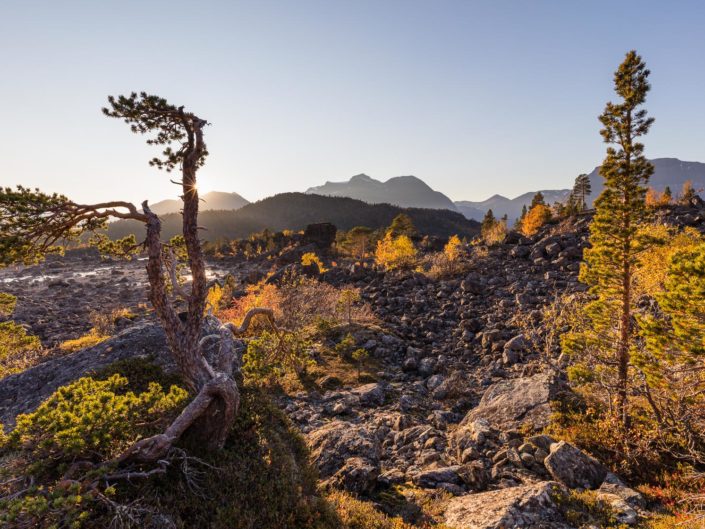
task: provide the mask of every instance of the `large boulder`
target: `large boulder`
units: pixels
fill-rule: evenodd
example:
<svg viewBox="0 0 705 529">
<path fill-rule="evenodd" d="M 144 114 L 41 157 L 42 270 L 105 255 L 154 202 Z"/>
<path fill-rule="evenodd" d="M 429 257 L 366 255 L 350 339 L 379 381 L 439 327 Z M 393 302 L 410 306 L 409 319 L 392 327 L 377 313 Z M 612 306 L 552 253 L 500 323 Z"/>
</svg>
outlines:
<svg viewBox="0 0 705 529">
<path fill-rule="evenodd" d="M 566 523 L 556 502 L 556 497 L 567 492 L 561 484 L 553 482 L 540 482 L 542 483 L 514 487 L 493 491 L 462 496 L 451 499 L 446 508 L 444 515 L 446 524 L 456 529 L 574 529 Z"/>
<path fill-rule="evenodd" d="M 558 376 L 551 373 L 541 373 L 533 376 L 501 381 L 490 386 L 484 393 L 478 406 L 469 412 L 461 423 L 461 427 L 480 419 L 486 419 L 491 426 L 500 430 L 512 430 L 524 426 L 529 426 L 535 429 L 541 429 L 549 424 L 551 412 L 551 402 L 557 398 L 566 388 L 564 381 Z"/>
<path fill-rule="evenodd" d="M 175 368 L 163 331 L 159 325 L 151 322 L 144 322 L 133 325 L 115 336 L 95 346 L 74 353 L 49 360 L 22 372 L 0 379 L 0 421 L 7 427 L 12 427 L 18 414 L 32 412 L 47 398 L 60 387 L 120 360 L 138 357 L 149 358 L 169 371 Z"/>
<path fill-rule="evenodd" d="M 356 493 L 364 493 L 372 489 L 379 474 L 380 443 L 373 430 L 364 426 L 354 424 L 349 422 L 336 420 L 331 422 L 312 432 L 307 435 L 307 442 L 311 452 L 311 458 L 318 468 L 320 476 L 326 484 L 347 490 Z"/>
<path fill-rule="evenodd" d="M 595 459 L 569 443 L 561 441 L 551 445 L 549 454 L 544 461 L 544 465 L 554 479 L 572 488 L 596 489 L 603 483 L 608 471 Z"/>
<path fill-rule="evenodd" d="M 332 223 L 318 223 L 306 226 L 303 237 L 305 243 L 315 244 L 320 250 L 328 250 L 332 245 L 335 242 L 337 229 Z"/>
</svg>

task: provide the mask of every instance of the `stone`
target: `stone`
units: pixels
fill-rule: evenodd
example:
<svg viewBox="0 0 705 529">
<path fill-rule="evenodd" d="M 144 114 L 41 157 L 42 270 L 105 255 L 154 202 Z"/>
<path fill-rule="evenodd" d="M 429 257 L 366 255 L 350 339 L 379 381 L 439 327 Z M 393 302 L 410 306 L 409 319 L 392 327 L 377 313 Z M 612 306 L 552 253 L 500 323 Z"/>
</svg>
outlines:
<svg viewBox="0 0 705 529">
<path fill-rule="evenodd" d="M 472 409 L 461 422 L 461 425 L 470 423 L 478 419 L 485 419 L 494 428 L 504 430 L 517 429 L 528 426 L 535 429 L 543 428 L 549 424 L 551 412 L 551 401 L 555 400 L 560 393 L 565 390 L 565 383 L 558 377 L 551 373 L 541 373 L 533 376 L 501 381 L 488 387 L 476 408 Z"/>
<path fill-rule="evenodd" d="M 461 479 L 458 474 L 459 466 L 450 466 L 448 467 L 444 467 L 424 470 L 415 474 L 412 478 L 413 483 L 420 487 L 429 488 L 437 488 L 438 485 L 442 483 L 452 483 L 457 485 L 461 483 Z"/>
<path fill-rule="evenodd" d="M 557 495 L 567 492 L 561 484 L 553 482 L 541 482 L 537 484 L 519 486 L 457 497 L 450 500 L 444 512 L 444 520 L 446 524 L 456 529 L 574 529 L 565 522 L 555 499 Z"/>
<path fill-rule="evenodd" d="M 386 385 L 379 383 L 371 383 L 358 387 L 353 390 L 353 392 L 359 399 L 361 405 L 368 407 L 375 407 L 383 405 L 386 397 Z"/>
<path fill-rule="evenodd" d="M 366 490 L 371 487 L 379 474 L 379 460 L 381 448 L 379 441 L 371 428 L 339 420 L 335 420 L 309 433 L 307 439 L 312 461 L 318 469 L 321 478 L 328 483 L 345 488 L 351 492 Z"/>
<path fill-rule="evenodd" d="M 373 464 L 367 459 L 359 457 L 354 457 L 346 460 L 343 466 L 330 478 L 324 484 L 343 489 L 356 494 L 364 494 L 372 491 L 380 472 L 378 466 Z"/>
<path fill-rule="evenodd" d="M 466 486 L 475 491 L 482 491 L 486 489 L 489 481 L 488 473 L 483 463 L 479 461 L 472 461 L 459 467 L 457 474 Z"/>
<path fill-rule="evenodd" d="M 561 441 L 551 445 L 550 453 L 544 461 L 544 465 L 553 478 L 571 488 L 597 489 L 601 485 L 607 475 L 607 471 L 598 461 L 566 441 Z"/>
</svg>

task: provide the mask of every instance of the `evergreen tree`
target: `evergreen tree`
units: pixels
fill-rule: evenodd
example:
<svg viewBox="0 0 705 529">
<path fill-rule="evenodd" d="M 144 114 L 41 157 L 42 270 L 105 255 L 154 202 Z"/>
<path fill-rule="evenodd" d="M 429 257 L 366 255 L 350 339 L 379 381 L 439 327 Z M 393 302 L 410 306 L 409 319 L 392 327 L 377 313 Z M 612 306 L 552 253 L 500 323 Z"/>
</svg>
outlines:
<svg viewBox="0 0 705 529">
<path fill-rule="evenodd" d="M 572 196 L 575 198 L 577 207 L 579 211 L 583 211 L 587 209 L 586 197 L 591 193 L 591 183 L 587 174 L 580 174 L 575 180 Z"/>
<path fill-rule="evenodd" d="M 400 213 L 393 219 L 391 224 L 387 231 L 389 233 L 395 238 L 404 235 L 411 238 L 415 237 L 417 235 L 417 231 L 410 217 L 404 213 Z"/>
<path fill-rule="evenodd" d="M 540 204 L 542 205 L 546 205 L 545 202 L 543 194 L 539 191 L 534 196 L 530 205 L 529 210 L 533 208 L 535 206 Z"/>
<path fill-rule="evenodd" d="M 497 221 L 493 213 L 492 209 L 489 209 L 485 215 L 482 221 L 481 226 L 481 232 L 483 235 L 489 232 L 493 228 Z"/>
<path fill-rule="evenodd" d="M 580 277 L 589 287 L 596 299 L 587 305 L 586 313 L 592 324 L 584 333 L 567 337 L 566 344 L 568 351 L 589 353 L 595 361 L 594 369 L 600 370 L 604 379 L 614 381 L 610 390 L 616 393 L 616 411 L 625 428 L 629 427 L 628 410 L 630 352 L 635 336 L 632 320 L 634 305 L 632 282 L 639 253 L 648 245 L 648 240 L 638 234 L 639 225 L 645 220 L 647 213 L 645 202 L 646 186 L 654 168 L 643 154 L 644 146 L 635 139 L 647 133 L 653 121 L 641 107 L 650 88 L 648 81 L 649 71 L 636 51 L 630 51 L 614 75 L 614 90 L 623 101 L 616 103 L 608 102 L 600 119 L 604 127 L 601 131 L 605 143 L 609 144 L 606 157 L 600 169 L 605 182 L 604 190 L 595 202 L 596 213 L 590 228 L 591 248 L 585 250 Z"/>
<path fill-rule="evenodd" d="M 672 191 L 670 187 L 671 186 L 666 186 L 663 193 L 663 201 L 666 205 L 671 203 L 673 198 Z"/>
</svg>

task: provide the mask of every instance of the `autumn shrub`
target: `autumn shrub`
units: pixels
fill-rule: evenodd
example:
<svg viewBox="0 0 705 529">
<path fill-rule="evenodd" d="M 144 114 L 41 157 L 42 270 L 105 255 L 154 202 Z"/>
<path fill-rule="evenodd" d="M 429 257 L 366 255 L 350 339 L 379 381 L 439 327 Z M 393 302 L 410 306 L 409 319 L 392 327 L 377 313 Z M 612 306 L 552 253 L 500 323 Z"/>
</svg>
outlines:
<svg viewBox="0 0 705 529">
<path fill-rule="evenodd" d="M 311 343 L 302 332 L 274 332 L 265 330 L 257 337 L 249 340 L 243 360 L 243 372 L 247 380 L 255 382 L 264 381 L 271 381 L 275 378 L 283 375 L 288 372 L 299 374 L 304 373 L 311 362 L 310 351 Z"/>
<path fill-rule="evenodd" d="M 485 243 L 491 246 L 501 244 L 505 239 L 508 232 L 507 223 L 503 219 L 495 222 L 482 231 L 482 237 Z"/>
<path fill-rule="evenodd" d="M 521 222 L 521 232 L 527 236 L 531 236 L 538 232 L 538 230 L 551 220 L 551 211 L 549 207 L 540 203 L 533 206 Z"/>
<path fill-rule="evenodd" d="M 416 263 L 417 252 L 411 239 L 406 235 L 400 235 L 395 237 L 389 231 L 382 240 L 378 241 L 375 253 L 375 258 L 377 263 L 384 268 L 388 270 L 411 268 Z"/>
<path fill-rule="evenodd" d="M 312 252 L 308 252 L 303 254 L 301 258 L 301 264 L 305 267 L 309 267 L 315 264 L 319 272 L 324 273 L 326 270 L 323 263 L 316 253 Z"/>
</svg>

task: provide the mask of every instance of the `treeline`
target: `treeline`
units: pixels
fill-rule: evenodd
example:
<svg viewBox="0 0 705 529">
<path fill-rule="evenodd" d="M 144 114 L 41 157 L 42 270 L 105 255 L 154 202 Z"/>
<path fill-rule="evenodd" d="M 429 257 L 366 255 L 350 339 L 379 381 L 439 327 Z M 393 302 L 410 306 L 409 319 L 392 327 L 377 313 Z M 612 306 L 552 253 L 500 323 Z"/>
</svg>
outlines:
<svg viewBox="0 0 705 529">
<path fill-rule="evenodd" d="M 388 204 L 371 204 L 345 197 L 331 197 L 298 193 L 285 193 L 276 195 L 248 205 L 236 211 L 205 211 L 199 214 L 199 224 L 205 228 L 201 235 L 204 240 L 241 239 L 266 229 L 273 231 L 300 230 L 313 223 L 330 222 L 341 230 L 348 230 L 356 226 L 363 225 L 376 229 L 388 226 L 397 215 L 404 213 L 410 217 L 421 235 L 448 237 L 454 234 L 469 237 L 479 234 L 479 223 L 467 219 L 459 213 L 446 210 L 437 210 L 414 208 L 402 208 Z M 110 223 L 107 236 L 117 239 L 133 234 L 140 240 L 145 228 L 137 221 L 126 220 Z M 162 236 L 167 239 L 181 233 L 181 217 L 178 213 L 162 216 Z"/>
</svg>

